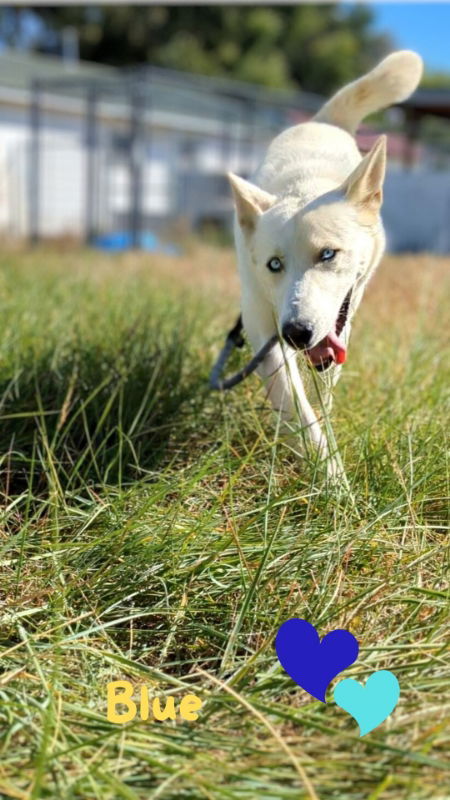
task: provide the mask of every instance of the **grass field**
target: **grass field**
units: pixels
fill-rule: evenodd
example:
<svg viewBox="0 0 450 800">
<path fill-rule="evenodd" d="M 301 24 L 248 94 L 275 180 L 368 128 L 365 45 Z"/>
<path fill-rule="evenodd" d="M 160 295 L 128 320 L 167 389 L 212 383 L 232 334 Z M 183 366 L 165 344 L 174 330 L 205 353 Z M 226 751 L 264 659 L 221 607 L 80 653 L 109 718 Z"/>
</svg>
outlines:
<svg viewBox="0 0 450 800">
<path fill-rule="evenodd" d="M 295 458 L 276 437 L 276 426 L 256 376 L 225 397 L 208 392 L 207 376 L 226 329 L 235 319 L 238 291 L 232 252 L 193 246 L 182 259 L 134 255 L 112 258 L 90 252 L 45 250 L 3 253 L 0 266 L 1 335 L 0 348 L 1 477 L 0 582 L 0 798 L 175 800 L 182 798 L 313 798 L 341 800 L 446 800 L 450 797 L 448 520 L 449 470 L 448 462 L 450 261 L 429 256 L 386 257 L 359 311 L 345 372 L 336 392 L 333 429 L 350 483 L 350 491 L 328 488 L 306 459 Z M 402 696 L 392 716 L 376 730 L 360 739 L 356 722 L 335 705 L 330 687 L 326 706 L 310 698 L 280 668 L 272 643 L 279 624 L 292 616 L 305 617 L 323 634 L 340 626 L 354 633 L 360 642 L 360 658 L 344 675 L 364 681 L 373 670 L 390 669 L 398 676 Z M 204 702 L 197 722 L 133 720 L 122 727 L 106 720 L 106 684 L 120 678 L 147 685 L 161 699 L 193 692 Z"/>
</svg>

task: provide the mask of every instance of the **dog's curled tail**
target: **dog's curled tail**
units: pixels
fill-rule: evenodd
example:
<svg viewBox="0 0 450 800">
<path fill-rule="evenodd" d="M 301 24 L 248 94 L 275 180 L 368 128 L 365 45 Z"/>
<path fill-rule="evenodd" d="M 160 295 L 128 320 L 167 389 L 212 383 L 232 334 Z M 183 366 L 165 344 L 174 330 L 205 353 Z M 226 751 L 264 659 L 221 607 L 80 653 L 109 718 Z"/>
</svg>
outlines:
<svg viewBox="0 0 450 800">
<path fill-rule="evenodd" d="M 314 118 L 316 121 L 328 123 L 342 128 L 350 133 L 354 134 L 360 122 L 367 116 L 392 104 L 405 100 L 417 87 L 421 78 L 424 63 L 418 54 L 409 50 L 403 50 L 392 53 L 383 60 L 371 71 L 359 79 L 349 84 L 335 94 L 320 110 Z"/>
</svg>

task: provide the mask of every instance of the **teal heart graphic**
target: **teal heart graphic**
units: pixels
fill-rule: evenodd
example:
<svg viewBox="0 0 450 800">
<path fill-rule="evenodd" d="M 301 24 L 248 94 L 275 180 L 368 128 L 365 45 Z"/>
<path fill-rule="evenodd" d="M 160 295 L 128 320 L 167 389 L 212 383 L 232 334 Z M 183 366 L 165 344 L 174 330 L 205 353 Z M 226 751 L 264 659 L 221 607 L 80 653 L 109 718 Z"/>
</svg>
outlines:
<svg viewBox="0 0 450 800">
<path fill-rule="evenodd" d="M 334 689 L 334 699 L 337 705 L 350 714 L 358 723 L 361 737 L 371 731 L 378 726 L 386 719 L 396 706 L 400 695 L 400 687 L 397 679 L 393 673 L 387 670 L 381 670 L 373 673 L 367 680 L 365 686 L 352 679 L 341 680 Z"/>
</svg>

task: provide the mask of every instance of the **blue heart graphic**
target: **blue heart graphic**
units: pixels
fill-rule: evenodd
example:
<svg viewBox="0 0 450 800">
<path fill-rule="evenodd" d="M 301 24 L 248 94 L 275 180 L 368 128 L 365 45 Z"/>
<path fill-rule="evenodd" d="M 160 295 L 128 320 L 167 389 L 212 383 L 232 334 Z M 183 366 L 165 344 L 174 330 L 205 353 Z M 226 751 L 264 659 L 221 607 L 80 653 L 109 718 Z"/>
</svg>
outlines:
<svg viewBox="0 0 450 800">
<path fill-rule="evenodd" d="M 365 686 L 352 679 L 344 679 L 337 684 L 334 691 L 334 699 L 337 705 L 350 714 L 358 723 L 361 737 L 380 725 L 386 719 L 396 706 L 400 695 L 400 687 L 397 679 L 393 673 L 387 670 L 381 670 L 373 673 L 367 680 Z"/>
<path fill-rule="evenodd" d="M 359 646 L 355 637 L 347 631 L 338 629 L 327 634 L 321 641 L 314 626 L 303 619 L 293 618 L 283 623 L 279 629 L 276 637 L 275 644 L 278 659 L 285 670 L 293 680 L 307 692 L 322 702 L 326 702 L 325 697 L 326 690 L 329 684 L 341 671 L 349 666 L 357 659 Z"/>
</svg>

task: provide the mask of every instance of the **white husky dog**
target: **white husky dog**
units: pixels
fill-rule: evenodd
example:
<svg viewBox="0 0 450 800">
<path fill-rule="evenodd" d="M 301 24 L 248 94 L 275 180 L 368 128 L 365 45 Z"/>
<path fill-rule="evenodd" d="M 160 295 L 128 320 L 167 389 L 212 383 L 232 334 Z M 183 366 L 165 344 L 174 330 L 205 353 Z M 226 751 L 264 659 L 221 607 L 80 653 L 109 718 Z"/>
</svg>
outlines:
<svg viewBox="0 0 450 800">
<path fill-rule="evenodd" d="M 382 135 L 363 159 L 353 138 L 358 125 L 369 114 L 407 98 L 417 88 L 422 72 L 422 59 L 413 51 L 400 51 L 391 54 L 369 73 L 342 89 L 326 103 L 311 121 L 289 128 L 273 140 L 251 183 L 235 175 L 229 175 L 236 206 L 235 239 L 242 290 L 241 301 L 243 324 L 253 348 L 258 351 L 277 331 L 282 338 L 264 359 L 258 370 L 266 385 L 268 396 L 285 421 L 298 419 L 323 456 L 327 456 L 327 444 L 316 415 L 308 401 L 295 358 L 297 350 L 302 350 L 312 365 L 321 371 L 331 368 L 324 408 L 331 408 L 331 390 L 345 361 L 352 317 L 361 300 L 366 285 L 382 256 L 385 240 L 380 214 L 386 157 L 386 138 Z"/>
</svg>

